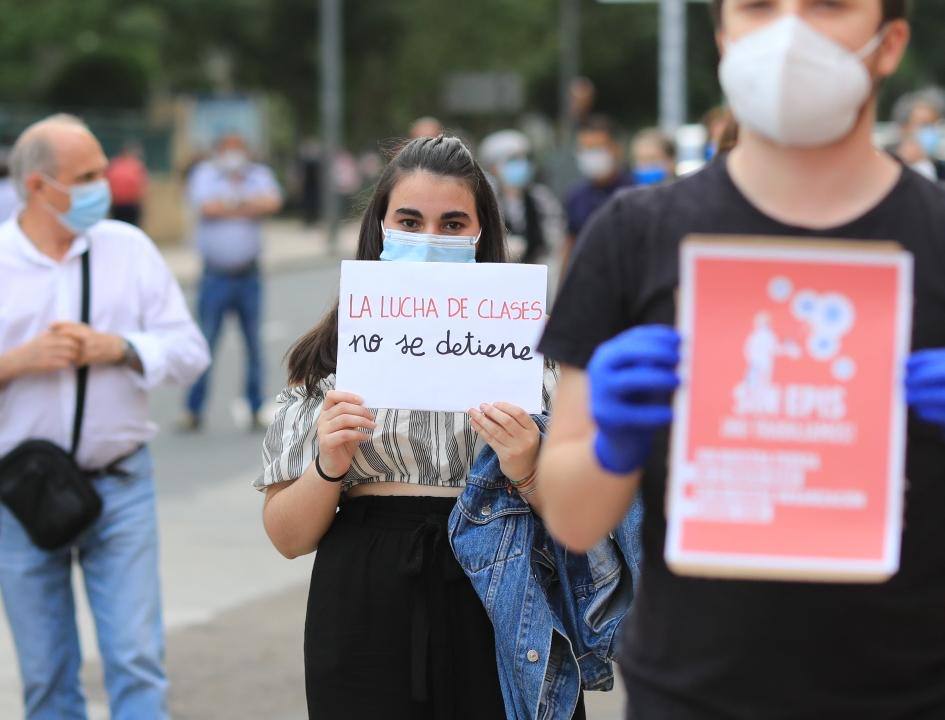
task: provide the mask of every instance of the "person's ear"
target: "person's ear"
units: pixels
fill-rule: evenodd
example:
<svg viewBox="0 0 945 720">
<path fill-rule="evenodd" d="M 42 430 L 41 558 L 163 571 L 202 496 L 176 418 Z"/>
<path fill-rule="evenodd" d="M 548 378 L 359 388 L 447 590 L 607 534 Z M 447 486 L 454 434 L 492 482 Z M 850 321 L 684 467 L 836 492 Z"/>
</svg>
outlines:
<svg viewBox="0 0 945 720">
<path fill-rule="evenodd" d="M 883 39 L 876 53 L 873 70 L 878 78 L 884 79 L 894 74 L 897 70 L 907 49 L 911 35 L 910 25 L 906 20 L 898 19 L 887 24 Z"/>
<path fill-rule="evenodd" d="M 27 197 L 39 191 L 46 183 L 41 173 L 34 171 L 27 175 L 24 180 L 24 189 L 25 187 Z"/>
</svg>

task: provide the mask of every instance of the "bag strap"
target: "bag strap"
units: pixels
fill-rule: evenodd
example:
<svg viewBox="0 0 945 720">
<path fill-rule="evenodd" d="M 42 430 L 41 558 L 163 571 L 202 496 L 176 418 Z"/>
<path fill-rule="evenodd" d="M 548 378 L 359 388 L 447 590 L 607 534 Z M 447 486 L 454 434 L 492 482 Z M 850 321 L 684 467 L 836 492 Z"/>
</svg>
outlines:
<svg viewBox="0 0 945 720">
<path fill-rule="evenodd" d="M 85 406 L 86 389 L 89 369 L 87 365 L 77 369 L 76 404 L 72 435 L 72 445 L 70 454 L 74 457 L 77 450 L 80 438 Z M 81 255 L 82 270 L 81 313 L 81 321 L 84 325 L 89 323 L 90 315 L 90 270 L 89 249 Z"/>
</svg>

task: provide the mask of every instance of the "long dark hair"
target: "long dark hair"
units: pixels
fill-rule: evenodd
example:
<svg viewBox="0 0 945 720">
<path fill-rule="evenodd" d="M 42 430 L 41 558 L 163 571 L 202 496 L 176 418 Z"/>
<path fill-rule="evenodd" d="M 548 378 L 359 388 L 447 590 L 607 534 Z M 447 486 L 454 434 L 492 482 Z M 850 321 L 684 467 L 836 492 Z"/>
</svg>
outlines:
<svg viewBox="0 0 945 720">
<path fill-rule="evenodd" d="M 415 139 L 402 146 L 383 171 L 362 217 L 356 259 L 372 261 L 379 259 L 383 248 L 382 223 L 387 211 L 391 191 L 402 177 L 417 170 L 462 180 L 473 194 L 481 230 L 476 252 L 476 262 L 507 262 L 507 254 L 504 227 L 493 191 L 481 168 L 463 142 L 456 137 L 440 135 Z M 338 306 L 337 302 L 319 324 L 298 340 L 288 353 L 288 371 L 290 384 L 303 384 L 309 396 L 314 394 L 319 381 L 337 370 Z"/>
</svg>

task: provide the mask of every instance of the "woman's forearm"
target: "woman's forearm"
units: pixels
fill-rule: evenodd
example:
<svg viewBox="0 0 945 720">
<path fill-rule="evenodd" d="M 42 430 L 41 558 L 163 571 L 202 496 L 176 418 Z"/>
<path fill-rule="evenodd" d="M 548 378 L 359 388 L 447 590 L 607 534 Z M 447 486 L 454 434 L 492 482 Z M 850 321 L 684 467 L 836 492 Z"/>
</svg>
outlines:
<svg viewBox="0 0 945 720">
<path fill-rule="evenodd" d="M 340 499 L 342 483 L 330 483 L 318 476 L 312 463 L 296 481 L 279 486 L 273 486 L 268 490 L 263 512 L 264 527 L 272 543 L 281 554 L 290 559 L 313 552 L 333 522 Z"/>
</svg>

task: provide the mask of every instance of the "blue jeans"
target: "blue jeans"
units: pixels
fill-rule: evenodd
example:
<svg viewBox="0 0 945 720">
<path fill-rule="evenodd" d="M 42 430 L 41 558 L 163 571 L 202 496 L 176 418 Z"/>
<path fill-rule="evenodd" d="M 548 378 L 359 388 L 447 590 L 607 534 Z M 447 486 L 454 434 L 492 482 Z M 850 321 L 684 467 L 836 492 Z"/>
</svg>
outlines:
<svg viewBox="0 0 945 720">
<path fill-rule="evenodd" d="M 199 323 L 210 348 L 213 353 L 226 314 L 231 311 L 237 314 L 245 341 L 247 359 L 246 370 L 246 396 L 252 412 L 256 413 L 262 405 L 261 379 L 262 375 L 262 359 L 259 335 L 261 318 L 261 283 L 259 273 L 255 272 L 234 276 L 205 270 L 199 289 L 198 312 Z M 203 409 L 212 365 L 191 388 L 187 402 L 188 410 L 199 418 Z"/>
<path fill-rule="evenodd" d="M 152 464 L 148 449 L 141 450 L 121 464 L 130 477 L 107 476 L 94 481 L 103 501 L 103 512 L 96 522 L 76 540 L 73 547 L 51 552 L 37 548 L 8 509 L 0 503 L 0 590 L 18 656 L 27 720 L 86 720 L 85 702 L 79 679 L 81 659 L 71 575 L 73 557 L 77 556 L 94 619 L 112 720 L 163 720 L 167 718 L 163 628 L 158 571 L 158 546 Z"/>
</svg>

